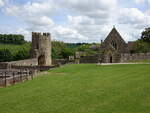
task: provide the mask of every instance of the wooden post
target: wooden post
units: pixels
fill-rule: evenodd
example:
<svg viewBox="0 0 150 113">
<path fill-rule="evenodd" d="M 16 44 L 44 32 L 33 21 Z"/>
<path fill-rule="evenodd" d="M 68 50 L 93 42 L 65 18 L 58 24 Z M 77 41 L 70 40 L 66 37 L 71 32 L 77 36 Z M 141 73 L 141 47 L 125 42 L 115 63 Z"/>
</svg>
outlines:
<svg viewBox="0 0 150 113">
<path fill-rule="evenodd" d="M 34 72 L 32 70 L 31 73 L 31 77 L 33 81 L 33 76 Z"/>
<path fill-rule="evenodd" d="M 13 70 L 13 84 L 15 84 L 15 77 L 14 79 L 15 74 Z"/>
<path fill-rule="evenodd" d="M 25 73 L 26 77 L 26 80 L 28 80 L 28 76 L 29 72 L 28 74 L 28 69 L 26 69 L 26 75 Z"/>
<path fill-rule="evenodd" d="M 22 78 L 21 71 L 20 69 L 20 80 L 22 83 Z"/>
<path fill-rule="evenodd" d="M 6 80 L 7 75 L 6 77 L 7 72 L 5 70 L 5 87 L 7 84 L 7 78 Z"/>
</svg>

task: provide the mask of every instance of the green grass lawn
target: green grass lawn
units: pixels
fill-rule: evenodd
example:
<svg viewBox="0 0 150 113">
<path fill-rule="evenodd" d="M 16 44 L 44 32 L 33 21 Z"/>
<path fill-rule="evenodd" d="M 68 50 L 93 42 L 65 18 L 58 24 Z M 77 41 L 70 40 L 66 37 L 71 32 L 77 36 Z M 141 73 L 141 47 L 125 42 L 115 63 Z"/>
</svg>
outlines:
<svg viewBox="0 0 150 113">
<path fill-rule="evenodd" d="M 99 66 L 92 64 L 81 64 L 79 65 L 69 65 L 49 71 L 47 74 L 38 77 L 33 80 L 29 81 L 5 88 L 0 88 L 0 113 L 150 113 L 150 64 L 121 65 L 103 66 Z"/>
</svg>

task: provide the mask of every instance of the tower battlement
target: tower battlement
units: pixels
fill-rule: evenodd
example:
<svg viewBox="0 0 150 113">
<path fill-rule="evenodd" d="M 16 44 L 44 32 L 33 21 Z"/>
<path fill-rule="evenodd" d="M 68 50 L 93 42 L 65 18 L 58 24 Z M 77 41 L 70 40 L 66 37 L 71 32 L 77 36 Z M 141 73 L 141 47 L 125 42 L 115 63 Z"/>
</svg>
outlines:
<svg viewBox="0 0 150 113">
<path fill-rule="evenodd" d="M 36 32 L 32 32 L 32 36 L 50 36 L 50 33 L 44 33 Z"/>
<path fill-rule="evenodd" d="M 32 36 L 40 36 L 42 34 L 39 32 L 32 32 Z"/>
<path fill-rule="evenodd" d="M 33 58 L 38 58 L 38 64 L 44 66 L 51 65 L 51 37 L 50 33 L 44 33 L 36 32 L 32 32 L 32 41 L 31 56 Z"/>
</svg>

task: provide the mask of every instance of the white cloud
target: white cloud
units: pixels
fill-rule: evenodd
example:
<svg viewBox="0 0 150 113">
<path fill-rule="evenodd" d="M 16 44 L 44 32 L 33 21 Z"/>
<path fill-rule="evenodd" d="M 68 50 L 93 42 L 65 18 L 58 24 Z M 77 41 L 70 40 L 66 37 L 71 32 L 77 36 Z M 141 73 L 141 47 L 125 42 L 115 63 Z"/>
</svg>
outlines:
<svg viewBox="0 0 150 113">
<path fill-rule="evenodd" d="M 134 0 L 136 4 L 146 4 L 146 3 L 150 4 L 150 0 Z"/>
<path fill-rule="evenodd" d="M 3 7 L 4 5 L 5 4 L 3 0 L 0 0 L 0 7 Z"/>
<path fill-rule="evenodd" d="M 54 25 L 54 23 L 52 19 L 46 16 L 39 16 L 41 17 L 36 18 L 38 17 L 29 17 L 24 20 L 26 21 L 32 25 L 35 26 L 39 27 L 40 26 L 49 26 L 50 24 L 50 26 Z"/>
<path fill-rule="evenodd" d="M 113 25 L 116 25 L 119 30 L 119 31 L 126 41 L 129 40 L 133 40 L 139 38 L 139 37 L 141 30 L 150 25 L 150 20 L 149 11 L 144 12 L 136 8 L 125 8 L 119 7 L 118 0 L 62 0 L 58 1 L 54 0 L 40 0 L 32 2 L 28 2 L 24 4 L 19 4 L 15 5 L 13 4 L 9 4 L 4 8 L 3 12 L 10 16 L 14 16 L 18 19 L 25 23 L 25 26 L 17 29 L 16 30 L 17 33 L 23 33 L 26 37 L 30 37 L 32 31 L 45 32 L 50 32 L 52 35 L 52 39 L 64 41 L 69 42 L 100 42 L 101 39 L 105 39 L 105 38 L 108 34 L 112 28 Z M 147 0 L 138 0 L 136 1 L 142 2 L 149 1 Z"/>
<path fill-rule="evenodd" d="M 23 28 L 18 28 L 15 32 L 16 34 L 20 34 L 24 35 L 25 39 L 27 40 L 31 40 L 31 32 L 30 32 L 27 30 Z"/>
<path fill-rule="evenodd" d="M 104 19 L 108 17 L 109 15 L 109 13 L 108 12 L 114 8 L 115 6 L 116 8 L 117 0 L 62 0 L 60 3 L 63 8 L 65 8 L 70 11 L 77 14 L 77 15 L 88 16 L 94 18 L 104 18 Z"/>
<path fill-rule="evenodd" d="M 67 7 L 75 10 L 81 12 L 89 12 L 94 11 L 99 9 L 100 10 L 108 10 L 112 8 L 112 7 L 116 5 L 117 1 L 118 0 L 110 0 L 112 1 L 108 0 L 73 0 L 67 1 L 69 0 L 64 0 L 60 2 L 64 5 L 62 6 L 67 6 Z"/>
<path fill-rule="evenodd" d="M 54 38 L 61 41 L 70 42 L 87 42 L 87 37 L 86 37 L 82 35 L 76 30 L 72 28 L 60 26 L 57 26 L 52 30 L 54 34 L 53 35 Z"/>
<path fill-rule="evenodd" d="M 6 7 L 4 11 L 5 11 L 7 15 L 11 16 L 15 16 L 16 17 L 20 20 L 24 22 L 26 25 L 28 30 L 33 31 L 47 31 L 50 27 L 54 26 L 55 23 L 53 21 L 49 16 L 50 15 L 52 15 L 54 10 L 56 9 L 55 4 L 53 7 L 53 2 L 51 2 L 51 5 L 49 4 L 47 4 L 50 3 L 50 1 L 47 3 L 48 2 L 35 2 L 33 3 L 29 2 L 23 5 L 10 5 L 7 7 Z"/>
<path fill-rule="evenodd" d="M 68 19 L 69 23 L 71 23 L 73 25 L 80 25 L 78 24 L 87 25 L 94 24 L 95 23 L 94 20 L 86 16 L 70 16 L 69 14 Z"/>
<path fill-rule="evenodd" d="M 142 12 L 136 8 L 122 8 L 119 13 L 120 13 L 118 18 L 119 18 L 118 22 L 121 24 L 129 24 L 133 27 L 138 28 L 140 29 L 149 25 L 150 25 L 150 16 L 145 13 Z"/>
</svg>

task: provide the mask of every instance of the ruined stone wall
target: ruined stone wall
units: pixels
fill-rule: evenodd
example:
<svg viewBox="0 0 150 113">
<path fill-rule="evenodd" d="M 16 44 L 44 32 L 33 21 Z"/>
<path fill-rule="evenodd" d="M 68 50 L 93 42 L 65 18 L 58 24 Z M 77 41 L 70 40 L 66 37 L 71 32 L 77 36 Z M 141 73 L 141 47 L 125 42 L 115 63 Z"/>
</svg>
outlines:
<svg viewBox="0 0 150 113">
<path fill-rule="evenodd" d="M 87 56 L 81 57 L 79 63 L 98 63 L 99 57 L 98 55 L 93 55 L 95 56 Z"/>
<path fill-rule="evenodd" d="M 121 62 L 135 61 L 146 60 L 150 60 L 150 53 L 137 53 L 133 54 L 123 53 L 125 54 L 121 54 Z"/>
<path fill-rule="evenodd" d="M 37 59 L 27 59 L 25 60 L 15 61 L 9 62 L 9 64 L 19 66 L 31 66 L 38 65 L 38 63 Z"/>
<path fill-rule="evenodd" d="M 44 66 L 48 66 L 52 64 L 51 57 L 51 38 L 50 33 L 46 33 L 40 34 L 42 33 L 37 33 L 33 32 L 32 35 L 32 47 L 30 53 L 31 51 L 31 57 L 33 58 L 37 58 L 38 60 L 38 65 Z"/>
<path fill-rule="evenodd" d="M 53 65 L 61 65 L 69 63 L 69 60 L 67 59 L 53 59 L 52 62 Z"/>
<path fill-rule="evenodd" d="M 0 69 L 12 68 L 11 67 L 12 65 L 19 66 L 37 66 L 38 64 L 38 60 L 36 59 L 27 59 L 25 60 L 16 61 L 8 62 L 0 63 Z"/>
</svg>

